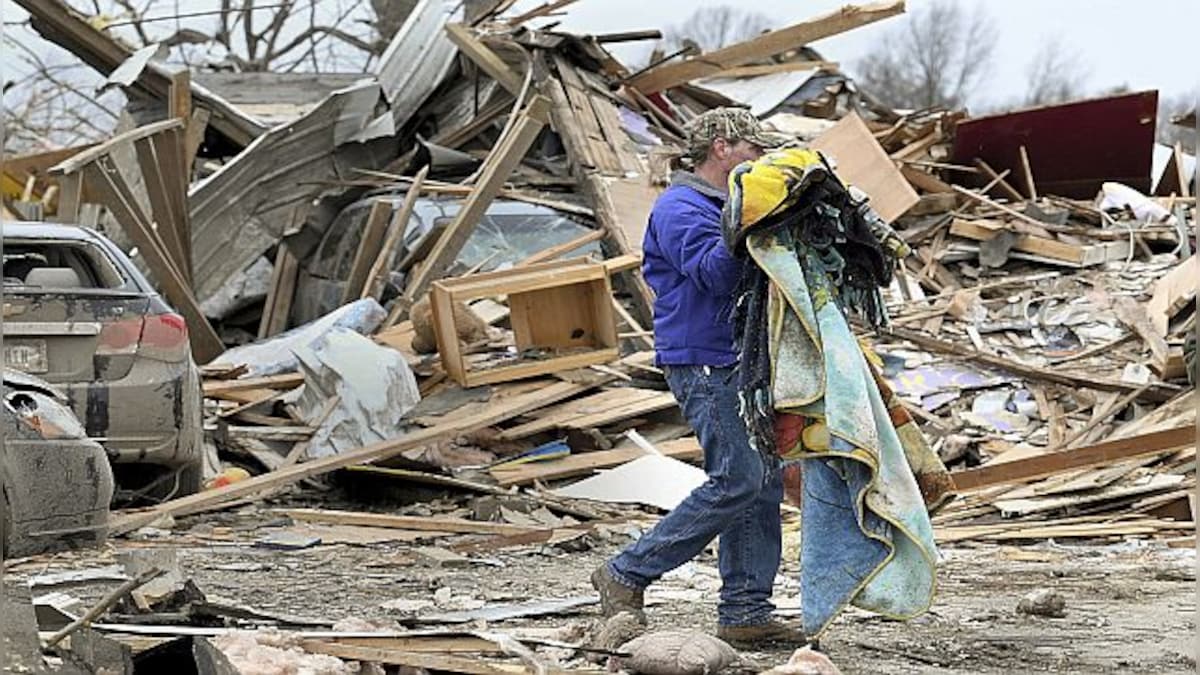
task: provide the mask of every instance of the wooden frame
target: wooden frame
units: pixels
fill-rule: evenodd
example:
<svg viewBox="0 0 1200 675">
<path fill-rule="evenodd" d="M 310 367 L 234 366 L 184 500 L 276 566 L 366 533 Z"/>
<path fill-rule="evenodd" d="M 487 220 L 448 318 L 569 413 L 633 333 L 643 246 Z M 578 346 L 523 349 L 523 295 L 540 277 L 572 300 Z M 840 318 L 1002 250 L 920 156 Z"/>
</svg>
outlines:
<svg viewBox="0 0 1200 675">
<path fill-rule="evenodd" d="M 619 357 L 617 329 L 612 306 L 609 271 L 604 264 L 577 258 L 435 282 L 430 295 L 436 335 L 443 368 L 460 385 L 467 387 L 519 379 L 609 362 Z M 458 339 L 453 310 L 455 303 L 496 295 L 508 295 L 510 318 L 518 351 L 536 348 L 554 349 L 585 348 L 582 352 L 480 370 L 470 368 Z"/>
</svg>

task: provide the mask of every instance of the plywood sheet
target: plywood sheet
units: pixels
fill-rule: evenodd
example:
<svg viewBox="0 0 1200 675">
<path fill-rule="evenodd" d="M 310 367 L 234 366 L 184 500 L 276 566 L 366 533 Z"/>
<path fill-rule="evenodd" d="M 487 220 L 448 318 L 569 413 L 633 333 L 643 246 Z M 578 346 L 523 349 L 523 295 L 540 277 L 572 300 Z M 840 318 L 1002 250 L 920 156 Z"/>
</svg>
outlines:
<svg viewBox="0 0 1200 675">
<path fill-rule="evenodd" d="M 811 147 L 824 153 L 835 161 L 837 174 L 845 182 L 858 187 L 870 196 L 870 204 L 886 222 L 892 222 L 920 200 L 918 195 L 871 133 L 861 118 L 855 113 L 851 113 L 812 142 Z"/>
</svg>

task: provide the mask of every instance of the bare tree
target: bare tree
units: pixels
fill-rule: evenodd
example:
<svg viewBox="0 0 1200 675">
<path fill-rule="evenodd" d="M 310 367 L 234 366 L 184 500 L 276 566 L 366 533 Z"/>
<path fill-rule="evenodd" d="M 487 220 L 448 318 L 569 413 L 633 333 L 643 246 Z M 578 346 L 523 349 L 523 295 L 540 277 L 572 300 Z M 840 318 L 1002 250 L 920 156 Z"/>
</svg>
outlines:
<svg viewBox="0 0 1200 675">
<path fill-rule="evenodd" d="M 1023 102 L 1025 106 L 1035 106 L 1061 103 L 1083 97 L 1089 73 L 1078 53 L 1064 51 L 1061 41 L 1052 38 L 1046 40 L 1034 55 L 1026 67 L 1027 90 Z"/>
<path fill-rule="evenodd" d="M 1200 97 L 1200 89 L 1189 92 L 1165 97 L 1160 96 L 1157 116 L 1156 137 L 1159 142 L 1172 146 L 1177 142 L 1181 143 L 1185 152 L 1196 153 L 1198 136 L 1197 129 L 1172 123 L 1171 119 L 1192 111 L 1196 110 L 1197 102 Z"/>
<path fill-rule="evenodd" d="M 68 4 L 110 35 L 135 48 L 155 43 L 168 47 L 167 63 L 242 71 L 369 72 L 415 4 L 413 0 L 215 0 L 182 3 L 178 0 L 68 0 Z M 80 62 L 76 56 L 47 43 L 30 28 L 28 19 L 13 21 L 10 14 L 3 37 L 6 60 L 4 91 L 6 146 L 7 152 L 29 152 L 97 140 L 109 135 L 123 104 L 119 92 L 96 93 L 103 77 Z"/>
<path fill-rule="evenodd" d="M 685 44 L 684 40 L 690 40 L 706 52 L 748 39 L 772 28 L 774 23 L 767 15 L 727 5 L 698 8 L 685 20 L 664 30 L 664 49 L 669 52 L 677 50 Z"/>
<path fill-rule="evenodd" d="M 986 11 L 978 4 L 970 14 L 960 3 L 949 0 L 936 0 L 933 4 L 920 8 L 904 18 L 888 32 L 858 65 L 857 79 L 864 89 L 891 106 L 907 109 L 918 109 L 936 106 L 955 108 L 963 107 L 990 67 L 997 38 L 997 34 Z"/>
</svg>

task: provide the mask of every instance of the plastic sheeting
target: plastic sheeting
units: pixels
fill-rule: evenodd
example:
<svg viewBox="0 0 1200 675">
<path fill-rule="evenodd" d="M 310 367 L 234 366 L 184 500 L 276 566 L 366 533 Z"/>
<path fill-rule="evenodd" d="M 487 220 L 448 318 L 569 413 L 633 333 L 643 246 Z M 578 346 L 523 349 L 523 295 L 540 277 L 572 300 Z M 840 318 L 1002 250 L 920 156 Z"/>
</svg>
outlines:
<svg viewBox="0 0 1200 675">
<path fill-rule="evenodd" d="M 324 336 L 336 328 L 345 328 L 364 335 L 374 332 L 386 318 L 386 311 L 376 300 L 367 298 L 346 305 L 317 320 L 295 328 L 270 339 L 228 350 L 211 363 L 215 366 L 235 366 L 243 364 L 249 368 L 247 376 L 255 377 L 296 371 L 300 367 L 295 351 L 317 343 Z"/>
</svg>

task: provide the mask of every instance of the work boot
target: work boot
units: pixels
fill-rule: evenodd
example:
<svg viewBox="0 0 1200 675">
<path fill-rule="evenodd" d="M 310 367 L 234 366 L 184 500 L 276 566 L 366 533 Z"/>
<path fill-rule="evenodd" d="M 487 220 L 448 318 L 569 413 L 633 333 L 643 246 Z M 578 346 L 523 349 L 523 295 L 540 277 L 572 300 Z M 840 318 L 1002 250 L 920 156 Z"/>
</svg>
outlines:
<svg viewBox="0 0 1200 675">
<path fill-rule="evenodd" d="M 717 637 L 735 647 L 742 648 L 757 648 L 775 646 L 785 646 L 791 648 L 800 648 L 809 642 L 801 629 L 796 628 L 777 620 L 772 620 L 767 623 L 741 626 L 719 625 L 717 632 Z"/>
<path fill-rule="evenodd" d="M 643 591 L 620 583 L 614 576 L 605 562 L 591 574 L 591 583 L 599 594 L 601 603 L 602 614 L 607 619 L 623 612 L 633 615 L 638 621 L 645 623 Z"/>
</svg>

